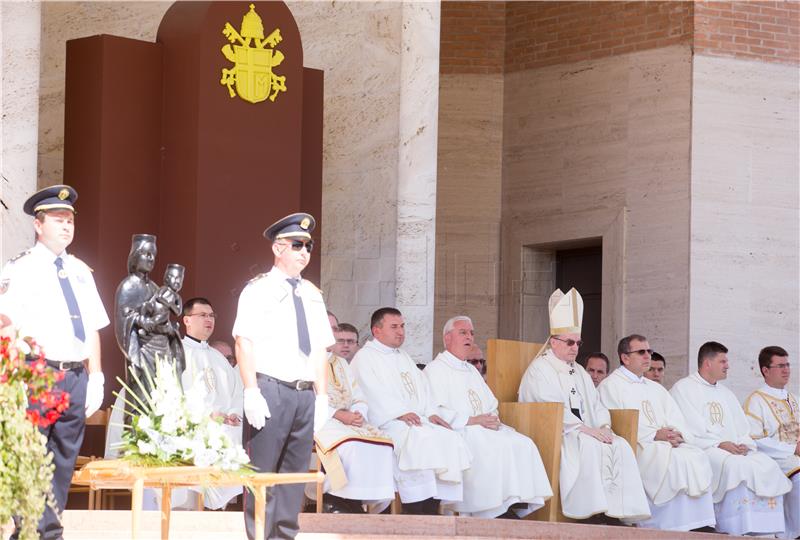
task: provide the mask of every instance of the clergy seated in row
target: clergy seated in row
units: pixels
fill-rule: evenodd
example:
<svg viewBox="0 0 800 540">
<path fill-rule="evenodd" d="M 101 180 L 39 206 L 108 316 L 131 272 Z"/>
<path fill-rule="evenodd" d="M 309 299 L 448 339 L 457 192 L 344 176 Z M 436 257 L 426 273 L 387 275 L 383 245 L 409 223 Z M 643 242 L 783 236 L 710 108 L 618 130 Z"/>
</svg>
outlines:
<svg viewBox="0 0 800 540">
<path fill-rule="evenodd" d="M 393 457 L 393 444 L 388 435 L 367 422 L 369 406 L 348 362 L 331 348 L 328 355 L 327 392 L 329 403 L 329 419 L 315 434 L 316 451 L 326 474 L 323 486 L 324 498 L 324 511 L 335 513 L 365 513 L 364 505 L 370 513 L 377 513 L 386 509 L 394 498 Z M 329 312 L 329 319 L 334 335 L 338 335 L 338 322 L 335 316 Z M 306 488 L 306 495 L 313 500 L 316 495 L 316 484 L 309 484 Z"/>
<path fill-rule="evenodd" d="M 698 354 L 698 371 L 676 382 L 670 392 L 681 409 L 687 424 L 687 431 L 684 436 L 688 442 L 703 449 L 710 460 L 712 472 L 712 494 L 715 505 L 716 531 L 731 534 L 778 534 L 784 531 L 783 495 L 789 492 L 791 483 L 775 462 L 767 455 L 759 451 L 750 434 L 751 429 L 743 410 L 733 393 L 719 382 L 727 377 L 728 365 L 727 348 L 716 342 L 707 342 L 700 347 Z"/>
<path fill-rule="evenodd" d="M 558 402 L 564 404 L 564 421 L 559 482 L 563 515 L 575 519 L 585 519 L 601 513 L 630 522 L 640 521 L 650 517 L 650 511 L 633 451 L 627 442 L 613 433 L 610 426 L 610 412 L 600 401 L 599 395 L 589 375 L 575 360 L 580 343 L 583 302 L 579 293 L 573 288 L 565 296 L 559 289 L 554 292 L 549 301 L 550 323 L 550 338 L 528 367 L 522 379 L 519 390 L 519 402 Z"/>
<path fill-rule="evenodd" d="M 351 365 L 355 373 L 357 382 L 369 402 L 368 421 L 389 434 L 394 444 L 394 470 L 395 484 L 405 513 L 422 514 L 439 514 L 440 504 L 455 504 L 463 499 L 463 473 L 470 468 L 472 456 L 464 440 L 438 414 L 425 377 L 408 354 L 401 349 L 405 336 L 404 320 L 399 310 L 392 308 L 381 308 L 371 315 L 371 329 L 374 339 L 366 343 L 356 354 Z"/>
<path fill-rule="evenodd" d="M 708 458 L 701 449 L 687 443 L 684 434 L 688 431 L 680 408 L 663 386 L 644 377 L 650 365 L 651 349 L 646 337 L 634 334 L 619 341 L 618 350 L 621 366 L 599 385 L 598 390 L 603 405 L 610 409 L 638 409 L 638 429 L 637 460 L 652 516 L 638 526 L 666 530 L 685 531 L 715 525 L 714 507 L 710 491 L 712 476 Z"/>
<path fill-rule="evenodd" d="M 500 422 L 497 411 L 498 402 L 481 375 L 475 367 L 467 361 L 474 344 L 474 331 L 471 319 L 465 316 L 451 318 L 444 326 L 443 335 L 445 349 L 424 369 L 434 402 L 438 407 L 439 413 L 464 439 L 474 457 L 471 468 L 464 472 L 464 498 L 452 508 L 463 516 L 486 518 L 501 517 L 515 519 L 524 517 L 542 506 L 553 494 L 538 450 L 532 440 Z"/>
<path fill-rule="evenodd" d="M 765 382 L 763 386 L 749 395 L 744 403 L 744 410 L 750 426 L 750 433 L 759 450 L 773 459 L 792 483 L 792 489 L 784 498 L 785 530 L 780 538 L 795 538 L 800 536 L 800 408 L 797 396 L 786 389 L 791 374 L 789 356 L 786 350 L 777 346 L 769 346 L 761 350 L 758 359 L 759 367 Z"/>
</svg>

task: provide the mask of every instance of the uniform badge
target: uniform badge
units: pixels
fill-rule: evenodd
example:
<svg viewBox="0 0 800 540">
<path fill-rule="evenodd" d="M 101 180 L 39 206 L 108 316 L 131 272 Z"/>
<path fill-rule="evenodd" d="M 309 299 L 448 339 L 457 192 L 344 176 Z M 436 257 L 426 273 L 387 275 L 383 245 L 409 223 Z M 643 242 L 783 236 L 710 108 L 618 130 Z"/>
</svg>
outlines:
<svg viewBox="0 0 800 540">
<path fill-rule="evenodd" d="M 309 228 L 310 224 L 310 219 L 307 217 L 306 217 L 301 221 L 300 226 L 303 230 L 307 230 Z"/>
<path fill-rule="evenodd" d="M 4 294 L 8 291 L 10 284 L 10 280 L 8 279 L 2 279 L 4 280 L 0 280 L 0 295 Z"/>
<path fill-rule="evenodd" d="M 66 189 L 61 189 L 58 194 L 58 199 L 63 200 L 61 201 L 66 200 L 69 196 L 69 191 Z"/>
<path fill-rule="evenodd" d="M 62 269 L 58 271 L 58 277 L 61 279 L 65 279 L 68 277 L 67 272 L 63 269 Z"/>
</svg>

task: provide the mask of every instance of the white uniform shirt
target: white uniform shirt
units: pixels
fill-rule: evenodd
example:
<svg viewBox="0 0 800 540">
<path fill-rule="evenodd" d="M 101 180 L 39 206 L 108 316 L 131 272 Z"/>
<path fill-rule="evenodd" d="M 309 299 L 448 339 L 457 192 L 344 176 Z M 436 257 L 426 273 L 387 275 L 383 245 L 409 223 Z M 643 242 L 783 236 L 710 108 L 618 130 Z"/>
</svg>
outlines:
<svg viewBox="0 0 800 540">
<path fill-rule="evenodd" d="M 48 359 L 59 361 L 80 361 L 88 358 L 90 351 L 87 342 L 80 341 L 75 336 L 70 313 L 60 283 L 55 263 L 56 255 L 41 243 L 36 243 L 32 249 L 6 264 L 0 274 L 0 312 L 8 316 L 22 337 L 33 337 Z M 63 266 L 77 300 L 86 334 L 101 329 L 110 323 L 96 288 L 91 269 L 83 262 L 65 251 L 60 255 L 64 261 Z"/>
<path fill-rule="evenodd" d="M 240 295 L 237 314 L 232 333 L 234 338 L 241 336 L 253 342 L 256 372 L 289 382 L 297 380 L 313 381 L 316 377 L 315 367 L 309 357 L 299 350 L 297 327 L 292 285 L 286 280 L 290 277 L 274 266 L 269 272 L 250 281 Z M 335 343 L 321 291 L 308 281 L 302 279 L 297 289 L 303 303 L 312 351 L 324 350 Z"/>
</svg>

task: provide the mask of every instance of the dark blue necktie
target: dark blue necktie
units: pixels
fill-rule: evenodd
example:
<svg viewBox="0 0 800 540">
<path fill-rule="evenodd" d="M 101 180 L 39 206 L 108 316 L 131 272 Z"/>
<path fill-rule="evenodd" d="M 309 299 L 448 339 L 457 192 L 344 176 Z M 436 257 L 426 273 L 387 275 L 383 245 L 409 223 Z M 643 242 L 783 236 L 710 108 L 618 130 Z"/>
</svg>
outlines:
<svg viewBox="0 0 800 540">
<path fill-rule="evenodd" d="M 63 258 L 57 257 L 54 263 L 57 269 L 57 273 L 64 298 L 67 304 L 73 328 L 74 334 L 80 341 L 85 341 L 85 331 L 78 303 L 70 282 L 66 273 L 63 269 Z"/>
<path fill-rule="evenodd" d="M 299 347 L 302 352 L 307 355 L 310 353 L 311 349 L 306 316 L 298 288 L 299 284 L 299 279 L 291 279 L 286 279 L 292 287 L 293 291 L 292 295 L 295 309 L 298 340 Z"/>
</svg>

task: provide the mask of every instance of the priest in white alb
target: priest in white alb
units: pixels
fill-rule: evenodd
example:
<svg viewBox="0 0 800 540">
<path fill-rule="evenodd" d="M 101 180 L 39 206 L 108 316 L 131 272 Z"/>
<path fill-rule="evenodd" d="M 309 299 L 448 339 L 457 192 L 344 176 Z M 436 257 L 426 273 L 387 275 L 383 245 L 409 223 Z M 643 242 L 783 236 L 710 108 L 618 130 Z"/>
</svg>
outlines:
<svg viewBox="0 0 800 540">
<path fill-rule="evenodd" d="M 779 537 L 790 539 L 800 537 L 800 408 L 797 396 L 786 389 L 791 375 L 788 351 L 778 346 L 768 346 L 761 350 L 758 359 L 760 370 L 765 382 L 763 386 L 749 395 L 744 403 L 744 411 L 750 426 L 750 434 L 760 451 L 775 460 L 792 484 L 792 490 L 784 496 L 785 532 Z"/>
<path fill-rule="evenodd" d="M 463 474 L 470 466 L 472 457 L 464 440 L 437 414 L 438 410 L 431 398 L 426 379 L 409 355 L 400 348 L 405 339 L 405 324 L 401 313 L 396 308 L 381 308 L 372 315 L 371 328 L 374 339 L 368 342 L 355 356 L 351 364 L 357 381 L 369 404 L 368 421 L 389 434 L 394 443 L 395 459 L 395 482 L 405 513 L 424 514 L 439 514 L 440 504 L 449 505 L 461 501 L 463 496 Z"/>
<path fill-rule="evenodd" d="M 503 517 L 512 518 L 524 517 L 542 506 L 553 494 L 538 450 L 532 440 L 500 422 L 497 411 L 498 401 L 476 368 L 466 360 L 474 343 L 474 331 L 471 318 L 458 315 L 445 323 L 443 334 L 445 349 L 424 369 L 434 402 L 439 408 L 439 415 L 464 437 L 473 456 L 472 467 L 464 473 L 464 499 L 453 507 L 461 515 L 485 518 Z"/>
<path fill-rule="evenodd" d="M 194 385 L 201 385 L 205 393 L 206 404 L 212 412 L 212 417 L 222 422 L 225 432 L 235 445 L 242 445 L 243 386 L 239 372 L 220 352 L 209 346 L 208 341 L 215 328 L 216 315 L 210 302 L 206 298 L 197 297 L 188 300 L 184 303 L 182 320 L 186 328 L 185 336 L 182 341 L 185 353 L 186 367 L 181 376 L 184 391 L 189 391 Z M 204 507 L 211 509 L 221 509 L 242 492 L 241 486 L 190 488 L 190 491 L 204 494 Z M 193 498 L 190 493 L 187 502 L 180 506 L 194 509 L 194 504 L 190 502 Z M 173 505 L 177 496 L 173 493 Z"/>
<path fill-rule="evenodd" d="M 369 407 L 364 395 L 347 360 L 329 350 L 327 381 L 329 408 L 329 419 L 315 433 L 316 454 L 324 467 L 326 475 L 323 487 L 325 503 L 333 513 L 363 513 L 365 504 L 370 512 L 380 512 L 390 505 L 395 493 L 393 471 L 393 444 L 388 435 L 367 422 Z M 334 335 L 338 330 L 338 321 L 329 311 L 329 319 Z M 307 486 L 306 493 L 311 499 L 315 490 L 316 484 Z"/>
<path fill-rule="evenodd" d="M 687 431 L 684 435 L 688 442 L 703 449 L 710 460 L 712 472 L 712 494 L 715 505 L 716 531 L 735 535 L 752 534 L 778 534 L 784 532 L 783 497 L 791 488 L 791 483 L 772 459 L 757 450 L 756 444 L 750 436 L 750 427 L 741 406 L 733 393 L 719 382 L 727 377 L 728 366 L 727 347 L 714 341 L 701 345 L 698 354 L 698 371 L 676 382 L 670 392 L 681 409 L 687 424 Z"/>
<path fill-rule="evenodd" d="M 635 409 L 639 411 L 638 422 L 637 460 L 651 512 L 651 518 L 637 524 L 642 527 L 679 531 L 685 531 L 715 525 L 714 509 L 710 489 L 712 477 L 708 458 L 700 448 L 687 444 L 683 436 L 687 429 L 681 410 L 663 386 L 644 377 L 650 365 L 652 351 L 646 337 L 635 334 L 619 340 L 618 350 L 621 366 L 599 384 L 598 389 L 602 403 L 609 409 Z"/>
<path fill-rule="evenodd" d="M 575 519 L 585 519 L 601 513 L 630 522 L 640 521 L 650 517 L 650 511 L 633 451 L 625 440 L 615 435 L 611 429 L 609 411 L 600 401 L 599 395 L 589 375 L 575 360 L 581 343 L 580 339 L 583 310 L 583 300 L 573 287 L 566 295 L 558 289 L 551 295 L 549 303 L 550 323 L 550 338 L 528 367 L 522 379 L 519 390 L 519 402 L 556 402 L 564 404 L 564 420 L 559 481 L 562 511 L 565 516 Z"/>
</svg>

